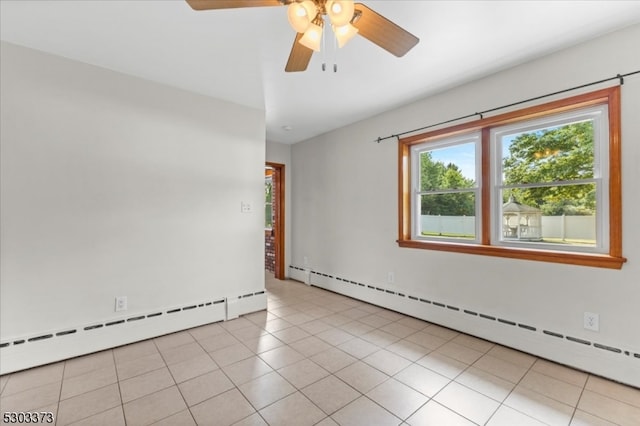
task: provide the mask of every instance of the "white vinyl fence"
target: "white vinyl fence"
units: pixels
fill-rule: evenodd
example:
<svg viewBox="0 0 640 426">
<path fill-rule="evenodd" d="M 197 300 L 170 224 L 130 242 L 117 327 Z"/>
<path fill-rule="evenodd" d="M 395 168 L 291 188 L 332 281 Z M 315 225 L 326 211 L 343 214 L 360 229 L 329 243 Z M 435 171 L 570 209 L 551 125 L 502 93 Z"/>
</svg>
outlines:
<svg viewBox="0 0 640 426">
<path fill-rule="evenodd" d="M 422 231 L 448 235 L 454 234 L 475 235 L 475 216 L 451 216 L 429 215 L 422 215 L 421 220 Z"/>
<path fill-rule="evenodd" d="M 595 216 L 542 216 L 542 238 L 565 239 L 592 240 L 596 240 L 596 229 Z M 475 216 L 449 216 L 423 215 L 421 218 L 421 229 L 426 232 L 432 232 L 444 234 L 460 234 L 473 235 L 475 232 Z"/>
<path fill-rule="evenodd" d="M 596 224 L 595 215 L 591 216 L 564 216 L 542 216 L 542 236 L 549 238 L 573 239 L 586 240 L 596 240 Z"/>
</svg>

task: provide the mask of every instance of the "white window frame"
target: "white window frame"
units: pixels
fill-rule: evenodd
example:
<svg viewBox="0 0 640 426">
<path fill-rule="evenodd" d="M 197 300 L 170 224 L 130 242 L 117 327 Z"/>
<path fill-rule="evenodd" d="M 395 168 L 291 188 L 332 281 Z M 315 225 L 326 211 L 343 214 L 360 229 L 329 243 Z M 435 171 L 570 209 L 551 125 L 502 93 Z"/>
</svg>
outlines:
<svg viewBox="0 0 640 426">
<path fill-rule="evenodd" d="M 439 241 L 458 242 L 466 244 L 479 244 L 481 239 L 481 192 L 482 183 L 481 174 L 481 132 L 474 132 L 461 135 L 449 137 L 433 142 L 429 142 L 413 146 L 411 150 L 412 172 L 411 178 L 412 182 L 411 210 L 412 212 L 412 238 L 416 240 L 431 241 Z M 427 194 L 433 194 L 460 193 L 463 192 L 474 192 L 475 207 L 474 239 L 462 238 L 450 238 L 437 236 L 425 236 L 421 234 L 421 196 Z M 475 175 L 474 179 L 476 183 L 474 188 L 466 188 L 459 190 L 443 190 L 421 191 L 420 187 L 421 169 L 421 162 L 420 157 L 422 153 L 469 143 L 475 143 Z"/>
<path fill-rule="evenodd" d="M 556 251 L 606 253 L 609 247 L 608 229 L 604 227 L 609 225 L 609 175 L 608 171 L 609 161 L 609 136 L 608 113 L 607 105 L 599 105 L 593 107 L 552 115 L 545 117 L 492 128 L 490 132 L 491 148 L 491 203 L 492 207 L 491 234 L 491 244 L 508 247 L 518 247 Z M 542 242 L 530 242 L 504 239 L 502 231 L 503 219 L 501 190 L 515 186 L 503 184 L 502 147 L 501 138 L 505 135 L 516 133 L 521 133 L 555 127 L 588 120 L 593 120 L 594 138 L 594 177 L 590 179 L 575 181 L 575 183 L 596 183 L 596 246 L 565 245 L 561 246 Z M 526 187 L 551 186 L 555 183 L 565 184 L 570 182 L 553 182 L 542 184 L 535 183 L 514 187 Z"/>
</svg>

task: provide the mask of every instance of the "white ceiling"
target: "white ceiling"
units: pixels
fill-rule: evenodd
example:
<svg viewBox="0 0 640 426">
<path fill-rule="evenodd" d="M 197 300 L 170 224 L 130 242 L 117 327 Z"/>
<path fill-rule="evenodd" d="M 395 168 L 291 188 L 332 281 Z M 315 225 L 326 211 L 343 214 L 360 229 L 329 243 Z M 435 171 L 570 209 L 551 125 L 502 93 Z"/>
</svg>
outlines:
<svg viewBox="0 0 640 426">
<path fill-rule="evenodd" d="M 370 7 L 419 37 L 420 43 L 404 57 L 397 58 L 359 36 L 337 52 L 330 37 L 325 52 L 315 53 L 306 73 L 285 73 L 284 69 L 295 34 L 288 24 L 285 7 L 266 7 L 195 12 L 182 0 L 128 0 L 57 1 L 0 0 L 0 34 L 2 40 L 37 49 L 113 70 L 266 111 L 267 141 L 294 143 L 382 112 L 454 86 L 498 71 L 614 30 L 640 22 L 640 1 L 363 1 Z M 329 71 L 321 72 L 323 58 L 327 62 Z M 338 63 L 338 73 L 330 71 L 334 62 Z"/>
</svg>

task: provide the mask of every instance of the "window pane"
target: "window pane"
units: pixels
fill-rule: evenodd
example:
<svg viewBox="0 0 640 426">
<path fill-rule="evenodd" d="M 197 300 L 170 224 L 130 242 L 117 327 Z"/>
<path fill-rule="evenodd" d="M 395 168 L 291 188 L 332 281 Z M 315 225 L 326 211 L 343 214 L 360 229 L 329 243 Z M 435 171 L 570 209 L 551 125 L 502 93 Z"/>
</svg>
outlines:
<svg viewBox="0 0 640 426">
<path fill-rule="evenodd" d="M 503 203 L 502 208 L 502 237 L 503 241 L 515 242 L 520 241 L 592 247 L 596 246 L 596 186 L 593 182 L 589 184 L 507 189 L 501 191 Z"/>
<path fill-rule="evenodd" d="M 273 217 L 272 212 L 272 205 L 270 204 L 266 204 L 265 207 L 265 228 L 269 228 L 268 229 L 272 228 L 273 223 L 272 222 Z"/>
<path fill-rule="evenodd" d="M 502 146 L 503 178 L 505 184 L 520 184 L 567 181 L 583 179 L 590 179 L 594 177 L 594 130 L 593 119 L 564 125 L 544 128 L 502 136 L 501 140 Z"/>
<path fill-rule="evenodd" d="M 475 230 L 475 192 L 454 192 L 456 193 L 438 194 L 429 194 L 421 195 L 420 203 L 419 235 L 427 237 L 460 238 L 467 239 L 476 239 Z"/>
<path fill-rule="evenodd" d="M 269 178 L 265 180 L 265 202 L 267 203 L 271 203 L 272 201 L 272 182 L 271 178 Z"/>
<path fill-rule="evenodd" d="M 420 152 L 420 191 L 426 191 L 448 189 L 458 189 L 475 187 L 476 171 L 476 160 L 475 156 L 476 144 L 474 142 L 460 144 L 443 148 Z"/>
<path fill-rule="evenodd" d="M 265 178 L 265 228 L 271 229 L 273 225 L 273 214 L 272 201 L 273 183 L 271 175 Z"/>
</svg>

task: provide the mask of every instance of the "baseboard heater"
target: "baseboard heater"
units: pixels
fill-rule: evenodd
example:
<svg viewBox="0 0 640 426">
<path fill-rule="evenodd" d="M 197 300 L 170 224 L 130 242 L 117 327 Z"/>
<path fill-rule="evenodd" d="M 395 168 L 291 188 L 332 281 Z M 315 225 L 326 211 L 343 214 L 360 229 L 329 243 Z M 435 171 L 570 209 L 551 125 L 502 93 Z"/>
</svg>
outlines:
<svg viewBox="0 0 640 426">
<path fill-rule="evenodd" d="M 571 335 L 558 330 L 553 330 L 533 324 L 524 323 L 512 318 L 507 318 L 499 314 L 482 312 L 472 307 L 456 305 L 428 297 L 388 288 L 378 285 L 373 285 L 303 267 L 290 265 L 289 269 L 291 278 L 301 282 L 351 297 L 427 321 L 474 335 L 479 335 L 456 325 L 477 321 L 476 329 L 485 329 L 486 325 L 493 324 L 513 330 L 509 335 L 516 336 L 521 333 L 524 342 L 551 340 L 550 344 L 559 343 L 594 350 L 594 356 L 598 352 L 634 362 L 632 368 L 637 369 L 640 365 L 640 352 L 632 349 Z M 508 346 L 515 347 L 510 342 L 502 341 L 487 334 L 478 337 Z M 611 377 L 612 379 L 626 383 L 640 381 L 640 377 Z M 537 353 L 528 346 L 520 345 L 517 349 L 544 357 L 544 354 Z M 585 369 L 580 365 L 564 363 L 580 369 Z M 454 321 L 442 321 L 445 317 Z M 606 374 L 595 372 L 606 377 Z M 631 384 L 638 387 L 636 382 Z"/>
<path fill-rule="evenodd" d="M 0 341 L 0 356 L 2 360 L 0 374 L 3 374 L 93 352 L 171 333 L 205 324 L 233 319 L 248 313 L 266 309 L 266 292 L 262 290 L 237 296 L 204 301 L 112 318 L 72 327 L 8 339 Z"/>
</svg>

